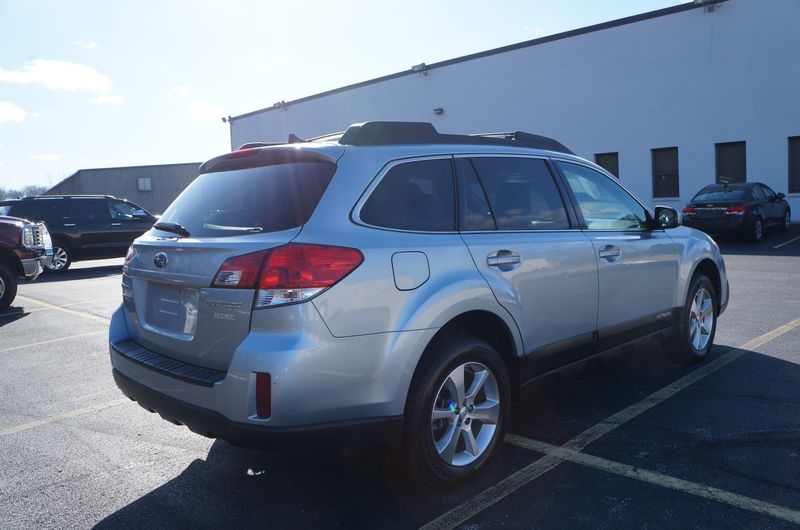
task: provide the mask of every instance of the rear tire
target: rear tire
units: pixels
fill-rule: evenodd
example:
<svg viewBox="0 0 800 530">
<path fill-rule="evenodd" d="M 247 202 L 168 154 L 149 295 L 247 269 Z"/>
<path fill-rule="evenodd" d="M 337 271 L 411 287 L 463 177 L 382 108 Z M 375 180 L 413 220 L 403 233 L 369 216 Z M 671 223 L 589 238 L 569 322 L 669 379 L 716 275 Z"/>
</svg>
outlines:
<svg viewBox="0 0 800 530">
<path fill-rule="evenodd" d="M 414 477 L 430 485 L 438 486 L 454 484 L 473 475 L 486 464 L 502 439 L 506 425 L 510 396 L 510 386 L 506 366 L 500 355 L 485 341 L 470 336 L 443 340 L 437 345 L 432 357 L 425 360 L 410 389 L 406 410 L 406 421 L 404 445 L 409 470 Z"/>
<path fill-rule="evenodd" d="M 12 273 L 5 265 L 0 264 L 0 312 L 1 312 L 8 308 L 15 298 L 17 291 L 16 277 Z"/>
<path fill-rule="evenodd" d="M 69 268 L 72 262 L 72 254 L 68 245 L 60 241 L 53 241 L 53 259 L 50 265 L 44 267 L 44 272 L 53 273 L 64 272 Z"/>
<path fill-rule="evenodd" d="M 681 318 L 680 329 L 674 346 L 679 360 L 686 362 L 698 361 L 706 357 L 712 346 L 715 334 L 718 312 L 716 292 L 712 283 L 705 275 L 697 274 L 692 278 Z"/>
</svg>

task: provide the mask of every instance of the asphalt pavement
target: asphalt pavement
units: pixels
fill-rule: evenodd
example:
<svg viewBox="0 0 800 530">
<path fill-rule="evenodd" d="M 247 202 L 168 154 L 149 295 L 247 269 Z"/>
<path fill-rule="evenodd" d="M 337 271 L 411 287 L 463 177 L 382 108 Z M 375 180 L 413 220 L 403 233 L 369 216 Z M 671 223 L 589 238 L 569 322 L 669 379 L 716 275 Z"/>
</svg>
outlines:
<svg viewBox="0 0 800 530">
<path fill-rule="evenodd" d="M 721 240 L 731 284 L 731 304 L 719 321 L 714 349 L 704 363 L 677 364 L 666 349 L 654 344 L 637 347 L 608 360 L 541 380 L 523 402 L 515 403 L 506 442 L 483 474 L 453 490 L 432 490 L 410 481 L 395 454 L 365 443 L 274 453 L 240 449 L 222 441 L 207 439 L 164 421 L 125 398 L 113 383 L 107 349 L 107 320 L 120 301 L 121 260 L 77 263 L 63 276 L 48 275 L 20 287 L 16 302 L 0 319 L 0 528 L 473 528 L 797 528 L 800 523 L 800 280 L 800 225 L 788 232 L 771 234 L 760 244 Z"/>
</svg>

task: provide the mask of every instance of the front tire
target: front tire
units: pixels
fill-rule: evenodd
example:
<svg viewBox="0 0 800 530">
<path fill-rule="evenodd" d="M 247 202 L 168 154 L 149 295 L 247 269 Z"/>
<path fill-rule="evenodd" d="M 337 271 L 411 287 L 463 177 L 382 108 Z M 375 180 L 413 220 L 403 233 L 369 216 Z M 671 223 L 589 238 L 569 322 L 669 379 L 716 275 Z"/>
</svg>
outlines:
<svg viewBox="0 0 800 530">
<path fill-rule="evenodd" d="M 0 312 L 4 311 L 5 309 L 9 307 L 15 298 L 17 291 L 17 285 L 15 276 L 12 273 L 5 265 L 0 264 Z"/>
<path fill-rule="evenodd" d="M 784 217 L 781 229 L 782 228 L 783 231 L 787 231 L 790 229 L 791 219 L 791 212 L 789 208 L 787 207 Z"/>
<path fill-rule="evenodd" d="M 714 286 L 708 278 L 701 274 L 696 274 L 692 279 L 683 311 L 680 329 L 676 344 L 677 354 L 680 360 L 687 362 L 698 361 L 706 357 L 712 346 L 715 334 L 718 312 L 716 293 Z"/>
<path fill-rule="evenodd" d="M 759 242 L 763 239 L 764 233 L 763 221 L 760 217 L 756 217 L 753 222 L 751 226 L 749 235 L 750 239 L 754 242 Z"/>
<path fill-rule="evenodd" d="M 72 262 L 72 254 L 67 244 L 57 241 L 53 241 L 53 258 L 51 264 L 44 267 L 44 271 L 52 273 L 57 272 L 64 272 L 69 268 Z"/>
<path fill-rule="evenodd" d="M 484 341 L 470 336 L 442 341 L 433 347 L 437 349 L 425 362 L 411 387 L 406 410 L 405 448 L 409 469 L 414 477 L 432 485 L 454 484 L 475 474 L 490 458 L 504 434 L 510 398 L 510 384 L 505 364 L 494 348 Z"/>
</svg>

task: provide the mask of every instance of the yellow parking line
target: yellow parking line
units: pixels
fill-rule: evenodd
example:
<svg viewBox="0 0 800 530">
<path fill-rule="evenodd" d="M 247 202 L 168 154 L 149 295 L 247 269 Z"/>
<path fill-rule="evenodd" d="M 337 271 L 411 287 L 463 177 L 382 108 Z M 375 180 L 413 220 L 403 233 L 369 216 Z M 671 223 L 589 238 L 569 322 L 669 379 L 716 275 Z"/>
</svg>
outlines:
<svg viewBox="0 0 800 530">
<path fill-rule="evenodd" d="M 97 335 L 106 334 L 106 330 L 99 331 L 67 336 L 61 338 L 44 341 L 0 349 L 0 353 L 42 346 L 71 340 L 79 338 Z"/>
<path fill-rule="evenodd" d="M 562 447 L 573 452 L 579 452 L 594 441 L 646 411 L 659 404 L 690 385 L 728 365 L 745 354 L 780 336 L 800 327 L 800 317 L 752 340 L 670 384 L 642 400 L 611 416 L 565 443 Z M 435 529 L 452 528 L 465 522 L 485 509 L 498 502 L 524 485 L 559 465 L 567 459 L 557 453 L 549 453 L 543 457 L 475 496 L 422 527 L 426 529 Z"/>
<path fill-rule="evenodd" d="M 535 451 L 589 467 L 697 496 L 706 499 L 730 505 L 739 508 L 800 524 L 800 511 L 793 510 L 788 508 L 722 490 L 717 488 L 695 483 L 663 474 L 649 471 L 639 468 L 590 455 L 578 451 L 533 440 L 510 434 L 506 436 L 506 442 L 516 446 Z"/>
<path fill-rule="evenodd" d="M 89 313 L 82 312 L 73 310 L 66 307 L 47 303 L 40 300 L 17 295 L 17 299 L 32 303 L 37 303 L 49 309 L 56 310 L 85 318 L 105 324 L 109 324 L 110 319 Z"/>
<path fill-rule="evenodd" d="M 17 433 L 45 425 L 86 414 L 103 410 L 130 402 L 129 398 L 121 398 L 115 400 L 100 404 L 85 407 L 49 417 L 19 425 L 0 429 L 0 437 Z"/>
</svg>

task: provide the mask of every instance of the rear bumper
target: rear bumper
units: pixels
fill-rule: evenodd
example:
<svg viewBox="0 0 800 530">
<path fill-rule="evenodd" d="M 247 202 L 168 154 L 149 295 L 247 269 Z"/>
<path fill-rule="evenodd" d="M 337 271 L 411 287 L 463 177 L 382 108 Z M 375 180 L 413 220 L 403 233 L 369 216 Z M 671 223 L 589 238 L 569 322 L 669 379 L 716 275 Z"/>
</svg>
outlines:
<svg viewBox="0 0 800 530">
<path fill-rule="evenodd" d="M 123 393 L 148 411 L 157 413 L 165 419 L 173 423 L 184 425 L 195 433 L 211 438 L 220 438 L 239 446 L 261 449 L 284 449 L 305 446 L 311 447 L 320 443 L 369 440 L 391 445 L 402 439 L 403 417 L 370 418 L 353 421 L 292 427 L 272 427 L 249 424 L 232 421 L 215 411 L 203 408 L 166 395 L 138 383 L 127 377 L 115 368 L 112 372 L 116 383 Z"/>
<path fill-rule="evenodd" d="M 739 232 L 746 229 L 748 221 L 744 216 L 740 216 L 724 219 L 690 219 L 684 218 L 683 223 L 685 226 L 699 230 L 708 233 L 728 233 Z"/>
</svg>

